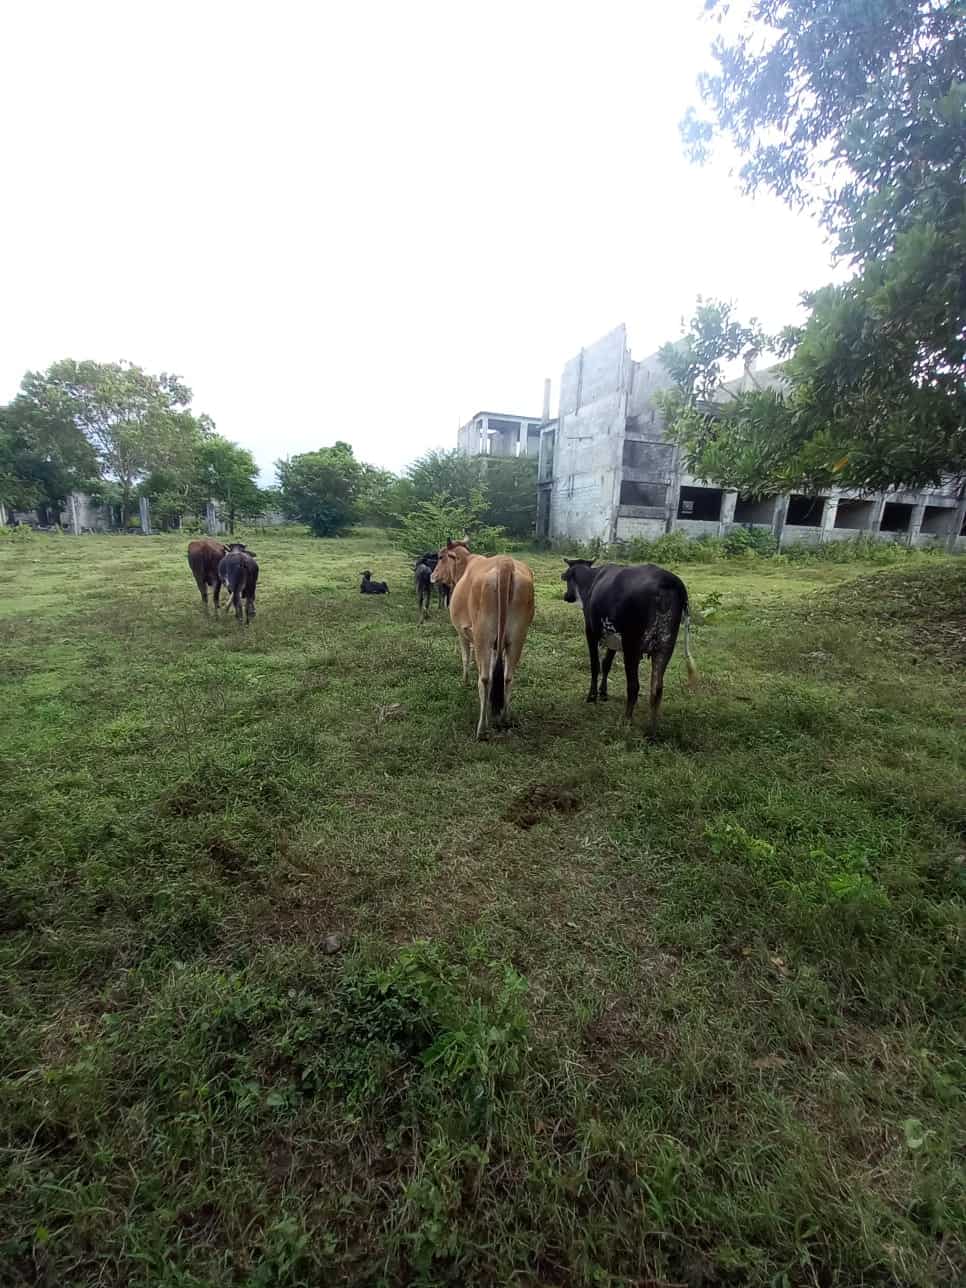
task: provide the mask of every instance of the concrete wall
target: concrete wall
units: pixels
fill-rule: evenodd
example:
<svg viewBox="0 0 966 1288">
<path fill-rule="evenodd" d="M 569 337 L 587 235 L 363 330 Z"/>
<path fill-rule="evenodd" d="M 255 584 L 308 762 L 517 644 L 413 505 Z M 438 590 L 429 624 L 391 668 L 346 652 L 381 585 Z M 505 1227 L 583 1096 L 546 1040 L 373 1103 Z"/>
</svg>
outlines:
<svg viewBox="0 0 966 1288">
<path fill-rule="evenodd" d="M 630 363 L 623 324 L 569 361 L 561 376 L 559 415 L 554 452 L 554 476 L 550 507 L 550 536 L 586 541 L 597 539 L 607 542 L 615 540 L 627 398 L 625 384 Z"/>
<path fill-rule="evenodd" d="M 636 538 L 641 538 L 652 540 L 665 535 L 665 518 L 641 518 L 619 515 L 617 520 L 616 531 L 616 541 L 626 541 Z"/>
</svg>

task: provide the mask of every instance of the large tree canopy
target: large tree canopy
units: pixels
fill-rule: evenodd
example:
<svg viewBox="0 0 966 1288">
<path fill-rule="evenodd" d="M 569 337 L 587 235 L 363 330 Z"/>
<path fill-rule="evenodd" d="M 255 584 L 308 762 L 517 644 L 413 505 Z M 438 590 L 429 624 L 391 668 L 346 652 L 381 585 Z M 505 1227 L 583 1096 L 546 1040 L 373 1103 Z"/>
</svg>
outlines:
<svg viewBox="0 0 966 1288">
<path fill-rule="evenodd" d="M 966 69 L 966 6 L 962 0 L 754 0 L 740 35 L 715 40 L 716 71 L 700 81 L 708 118 L 690 112 L 683 129 L 696 159 L 707 154 L 718 131 L 729 135 L 745 158 L 741 176 L 749 189 L 766 186 L 793 203 L 819 203 L 826 224 L 858 271 L 850 283 L 808 296 L 812 314 L 803 328 L 786 334 L 788 391 L 783 397 L 749 395 L 711 435 L 692 420 L 677 430 L 696 467 L 727 461 L 750 490 L 820 481 L 864 487 L 931 483 L 966 472 Z M 709 0 L 706 7 L 721 14 L 730 6 Z M 769 471 L 744 478 L 746 469 Z"/>
<path fill-rule="evenodd" d="M 212 428 L 209 422 L 190 413 L 191 392 L 177 377 L 165 374 L 156 377 L 129 363 L 79 362 L 67 359 L 52 365 L 45 373 L 30 372 L 25 376 L 18 402 L 36 422 L 71 424 L 85 437 L 105 473 L 118 483 L 123 517 L 128 508 L 137 482 L 152 471 L 166 470 L 184 473 L 204 430 Z"/>
</svg>

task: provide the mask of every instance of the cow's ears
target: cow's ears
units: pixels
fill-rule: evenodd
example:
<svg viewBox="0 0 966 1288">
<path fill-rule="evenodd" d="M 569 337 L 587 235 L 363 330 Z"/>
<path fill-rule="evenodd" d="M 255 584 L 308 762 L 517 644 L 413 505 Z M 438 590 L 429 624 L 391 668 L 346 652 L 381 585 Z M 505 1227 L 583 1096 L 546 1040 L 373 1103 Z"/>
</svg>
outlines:
<svg viewBox="0 0 966 1288">
<path fill-rule="evenodd" d="M 565 557 L 564 560 L 568 567 L 573 567 L 575 561 Z"/>
<path fill-rule="evenodd" d="M 584 561 L 588 566 L 592 566 L 595 562 L 595 557 Z"/>
<path fill-rule="evenodd" d="M 446 549 L 452 549 L 454 544 L 451 538 L 447 538 Z"/>
</svg>

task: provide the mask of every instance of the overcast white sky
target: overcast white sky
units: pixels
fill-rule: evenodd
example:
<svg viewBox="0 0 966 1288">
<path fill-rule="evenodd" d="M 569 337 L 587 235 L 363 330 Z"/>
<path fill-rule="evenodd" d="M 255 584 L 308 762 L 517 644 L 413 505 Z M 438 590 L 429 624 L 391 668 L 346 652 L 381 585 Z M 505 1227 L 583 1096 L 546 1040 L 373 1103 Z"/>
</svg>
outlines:
<svg viewBox="0 0 966 1288">
<path fill-rule="evenodd" d="M 539 415 L 544 375 L 552 377 L 555 409 L 560 368 L 579 349 L 624 320 L 637 358 L 675 337 L 697 294 L 728 297 L 775 329 L 798 316 L 798 294 L 831 278 L 829 248 L 817 224 L 767 198 L 743 198 L 725 168 L 693 169 L 683 156 L 677 129 L 714 34 L 698 1 L 598 0 L 294 3 L 9 0 L 1 9 L 0 401 L 13 396 L 24 373 L 64 357 L 132 360 L 153 371 L 177 371 L 222 433 L 252 449 L 268 477 L 276 458 L 347 438 L 361 458 L 397 469 L 430 446 L 454 446 L 457 426 L 479 408 Z"/>
</svg>

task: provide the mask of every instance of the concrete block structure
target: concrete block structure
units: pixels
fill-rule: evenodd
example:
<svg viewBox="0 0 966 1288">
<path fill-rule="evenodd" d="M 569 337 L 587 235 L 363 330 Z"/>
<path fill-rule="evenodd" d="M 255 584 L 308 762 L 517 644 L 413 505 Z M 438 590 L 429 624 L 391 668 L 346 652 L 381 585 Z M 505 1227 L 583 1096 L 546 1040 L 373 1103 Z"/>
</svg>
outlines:
<svg viewBox="0 0 966 1288">
<path fill-rule="evenodd" d="M 457 445 L 461 454 L 467 456 L 489 455 L 498 457 L 537 456 L 539 449 L 541 428 L 543 421 L 540 416 L 521 416 L 513 414 L 479 411 L 459 429 Z"/>
<path fill-rule="evenodd" d="M 623 324 L 567 362 L 561 375 L 558 420 L 546 420 L 539 434 L 537 536 L 559 540 L 600 541 L 608 544 L 680 531 L 693 538 L 724 535 L 738 526 L 770 530 L 780 545 L 809 544 L 865 536 L 923 547 L 933 545 L 966 551 L 966 499 L 952 482 L 936 489 L 867 494 L 842 489 L 761 499 L 745 498 L 689 474 L 682 468 L 678 447 L 667 441 L 655 394 L 673 385 L 656 354 L 635 362 L 628 347 Z M 782 377 L 774 370 L 756 374 L 748 368 L 740 379 L 722 387 L 722 400 L 748 386 L 779 387 Z"/>
</svg>

